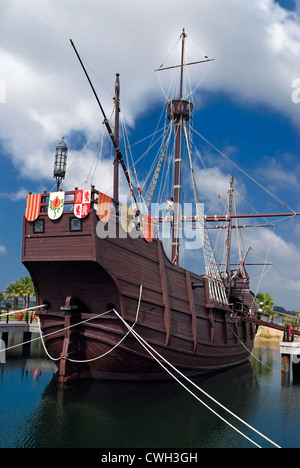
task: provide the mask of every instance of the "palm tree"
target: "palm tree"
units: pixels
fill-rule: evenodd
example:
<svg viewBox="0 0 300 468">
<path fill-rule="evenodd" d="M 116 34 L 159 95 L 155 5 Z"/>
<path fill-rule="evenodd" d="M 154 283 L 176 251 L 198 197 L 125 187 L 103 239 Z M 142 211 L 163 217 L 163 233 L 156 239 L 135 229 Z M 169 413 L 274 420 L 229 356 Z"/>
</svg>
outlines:
<svg viewBox="0 0 300 468">
<path fill-rule="evenodd" d="M 16 281 L 15 283 L 13 283 L 8 286 L 7 287 L 4 293 L 5 298 L 13 298 L 14 300 L 14 308 L 17 309 L 18 307 L 18 300 L 20 296 L 20 295 Z"/>
<path fill-rule="evenodd" d="M 4 298 L 4 294 L 3 291 L 0 291 L 0 304 L 1 306 L 1 301 L 2 302 Z M 0 319 L 1 321 L 1 317 Z M 1 310 L 1 307 L 0 308 Z"/>
<path fill-rule="evenodd" d="M 33 284 L 31 277 L 22 277 L 17 281 L 9 285 L 6 289 L 4 294 L 6 298 L 14 298 L 14 308 L 17 309 L 18 307 L 18 300 L 20 296 L 23 300 L 23 308 L 29 308 L 30 298 L 35 296 L 35 292 Z"/>
<path fill-rule="evenodd" d="M 35 296 L 35 292 L 33 283 L 31 277 L 21 277 L 19 281 L 16 282 L 17 290 L 18 290 L 20 295 L 23 299 L 23 308 L 29 308 L 30 298 L 34 296 Z"/>
<path fill-rule="evenodd" d="M 257 303 L 263 311 L 267 313 L 268 317 L 272 318 L 271 319 L 272 324 L 274 319 L 274 318 L 279 316 L 274 311 L 274 305 L 275 305 L 273 297 L 270 294 L 266 293 L 258 293 L 256 296 L 256 301 Z"/>
</svg>

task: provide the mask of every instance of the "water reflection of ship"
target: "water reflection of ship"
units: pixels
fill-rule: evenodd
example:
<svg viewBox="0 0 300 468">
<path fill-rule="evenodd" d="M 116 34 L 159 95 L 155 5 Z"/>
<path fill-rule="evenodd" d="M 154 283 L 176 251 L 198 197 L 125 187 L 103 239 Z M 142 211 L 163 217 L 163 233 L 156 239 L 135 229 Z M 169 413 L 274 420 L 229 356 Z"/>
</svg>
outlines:
<svg viewBox="0 0 300 468">
<path fill-rule="evenodd" d="M 30 418 L 31 424 L 39 430 L 30 429 L 35 433 L 35 447 L 94 448 L 180 448 L 209 446 L 218 439 L 220 447 L 229 432 L 214 415 L 200 405 L 174 382 L 155 382 L 147 383 L 82 381 L 76 386 L 65 386 L 57 385 L 57 374 L 48 385 L 42 395 L 38 410 Z M 250 365 L 248 364 L 229 370 L 224 379 L 224 373 L 208 378 L 196 377 L 195 382 L 225 404 L 234 409 L 235 405 L 232 395 L 233 389 L 237 396 L 236 403 L 242 418 L 250 419 L 251 407 L 247 405 L 240 406 L 240 396 L 246 399 L 249 391 L 252 401 L 256 398 L 252 393 L 253 373 Z M 233 434 L 232 445 L 239 443 Z"/>
</svg>

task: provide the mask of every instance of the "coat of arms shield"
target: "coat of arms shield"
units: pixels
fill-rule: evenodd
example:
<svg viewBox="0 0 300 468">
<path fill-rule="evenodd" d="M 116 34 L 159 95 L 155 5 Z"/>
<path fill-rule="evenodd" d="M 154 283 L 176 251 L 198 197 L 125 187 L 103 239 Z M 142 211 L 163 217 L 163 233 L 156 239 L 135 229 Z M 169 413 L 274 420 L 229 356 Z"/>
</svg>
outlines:
<svg viewBox="0 0 300 468">
<path fill-rule="evenodd" d="M 26 207 L 25 218 L 29 221 L 34 221 L 39 217 L 41 206 L 41 201 L 42 195 L 40 194 L 35 195 L 29 194 L 27 197 L 27 203 Z"/>
<path fill-rule="evenodd" d="M 55 193 L 50 193 L 49 200 L 48 215 L 51 220 L 55 220 L 60 218 L 62 216 L 64 207 L 64 200 L 65 192 L 53 192 Z"/>
<path fill-rule="evenodd" d="M 74 204 L 74 213 L 76 217 L 81 219 L 86 217 L 89 213 L 90 212 L 91 196 L 91 190 L 77 190 L 75 191 Z"/>
<path fill-rule="evenodd" d="M 111 206 L 112 198 L 100 192 L 99 194 L 98 203 L 98 216 L 100 220 L 104 223 L 106 223 L 109 221 L 111 213 Z"/>
<path fill-rule="evenodd" d="M 122 205 L 121 218 L 121 225 L 122 227 L 125 232 L 129 233 L 132 231 L 133 227 L 134 210 L 132 208 L 125 205 Z"/>
<path fill-rule="evenodd" d="M 144 216 L 143 223 L 143 233 L 144 237 L 147 242 L 151 243 L 153 239 L 153 235 L 154 227 L 153 220 L 149 212 L 147 216 Z"/>
</svg>

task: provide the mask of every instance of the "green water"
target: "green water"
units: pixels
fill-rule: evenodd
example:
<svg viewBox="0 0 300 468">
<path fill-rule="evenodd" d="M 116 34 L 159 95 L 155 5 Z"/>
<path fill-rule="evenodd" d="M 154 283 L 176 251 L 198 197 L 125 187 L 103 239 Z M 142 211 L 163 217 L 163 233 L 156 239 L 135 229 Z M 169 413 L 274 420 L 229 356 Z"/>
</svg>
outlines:
<svg viewBox="0 0 300 468">
<path fill-rule="evenodd" d="M 60 386 L 57 382 L 56 369 L 52 362 L 45 358 L 40 348 L 36 345 L 28 359 L 22 359 L 15 354 L 8 358 L 6 364 L 0 364 L 0 448 L 49 448 L 115 448 L 180 449 L 213 448 L 217 447 L 250 448 L 254 445 L 237 433 L 204 407 L 175 382 L 153 383 L 85 382 L 74 385 Z M 203 389 L 239 416 L 282 447 L 291 448 L 300 447 L 300 409 L 299 405 L 300 385 L 282 380 L 279 350 L 260 345 L 254 351 L 263 364 L 252 358 L 249 364 L 206 379 L 194 379 Z M 248 436 L 265 448 L 271 445 L 230 417 L 198 392 L 199 396 Z"/>
</svg>

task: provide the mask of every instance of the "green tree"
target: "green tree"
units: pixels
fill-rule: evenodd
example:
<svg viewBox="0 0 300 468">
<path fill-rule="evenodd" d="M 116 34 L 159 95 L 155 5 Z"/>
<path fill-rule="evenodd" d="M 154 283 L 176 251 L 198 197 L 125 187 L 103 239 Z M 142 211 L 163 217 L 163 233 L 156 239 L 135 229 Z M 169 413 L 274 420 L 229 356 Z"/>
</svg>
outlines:
<svg viewBox="0 0 300 468">
<path fill-rule="evenodd" d="M 18 307 L 18 300 L 20 296 L 20 293 L 18 289 L 17 282 L 13 283 L 8 286 L 7 287 L 4 293 L 5 298 L 13 298 L 14 300 L 14 308 L 17 309 Z"/>
<path fill-rule="evenodd" d="M 35 292 L 33 283 L 31 277 L 21 277 L 19 281 L 16 282 L 16 286 L 17 290 L 18 291 L 20 296 L 23 300 L 23 308 L 29 308 L 30 298 L 34 296 L 35 296 Z"/>
<path fill-rule="evenodd" d="M 23 308 L 29 308 L 29 303 L 31 297 L 35 296 L 35 292 L 33 284 L 31 277 L 21 277 L 19 280 L 9 285 L 6 289 L 4 294 L 6 298 L 14 298 L 14 308 L 17 309 L 18 307 L 18 302 L 19 298 L 23 298 Z"/>
<path fill-rule="evenodd" d="M 0 304 L 1 304 L 4 298 L 4 294 L 3 291 L 0 291 Z M 0 309 L 1 311 L 1 306 Z"/>
<path fill-rule="evenodd" d="M 264 312 L 271 318 L 271 322 L 273 322 L 274 318 L 278 317 L 278 314 L 273 310 L 275 305 L 273 297 L 270 294 L 266 293 L 258 293 L 256 296 L 256 301 L 257 303 L 263 311 Z"/>
</svg>

